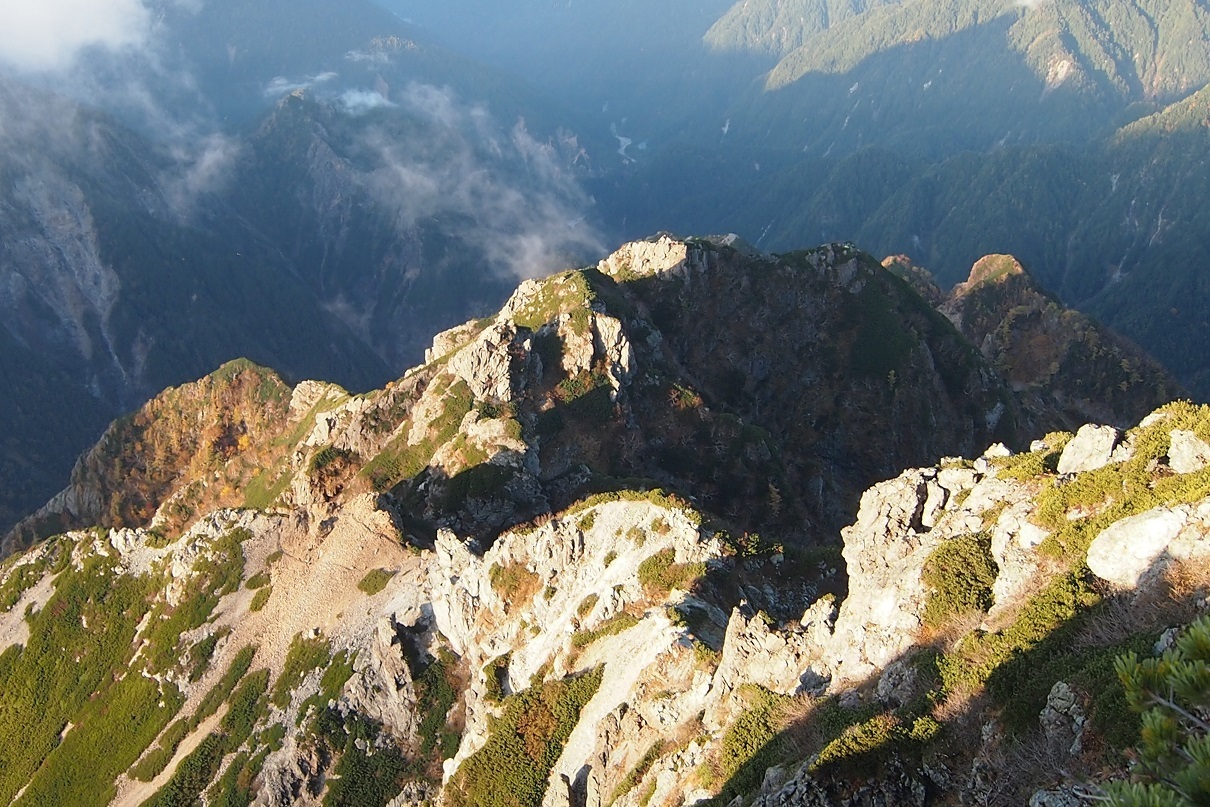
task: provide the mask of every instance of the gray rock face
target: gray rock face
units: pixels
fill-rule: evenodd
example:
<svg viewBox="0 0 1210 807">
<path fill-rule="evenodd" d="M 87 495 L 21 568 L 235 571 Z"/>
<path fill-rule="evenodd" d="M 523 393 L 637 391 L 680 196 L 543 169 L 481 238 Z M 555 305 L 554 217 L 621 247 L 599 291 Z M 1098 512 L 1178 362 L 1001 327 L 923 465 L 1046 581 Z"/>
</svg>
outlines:
<svg viewBox="0 0 1210 807">
<path fill-rule="evenodd" d="M 706 715 L 706 725 L 725 726 L 732 710 L 731 695 L 747 684 L 754 684 L 782 694 L 797 694 L 802 690 L 804 674 L 809 672 L 814 650 L 809 632 L 774 632 L 761 614 L 753 614 L 748 608 L 734 608 L 728 624 L 720 663 L 714 679 L 716 702 Z"/>
<path fill-rule="evenodd" d="M 1039 566 L 1039 560 L 1035 550 L 1050 534 L 1028 520 L 1028 516 L 1032 509 L 1031 501 L 1022 501 L 1006 508 L 997 521 L 992 533 L 991 546 L 992 554 L 999 571 L 993 586 L 993 614 L 1014 602 L 1026 588 Z"/>
<path fill-rule="evenodd" d="M 504 322 L 491 325 L 471 344 L 459 351 L 450 361 L 450 370 L 467 383 L 476 399 L 512 402 L 515 390 L 512 369 L 514 342 L 517 337 L 516 327 L 510 323 Z"/>
<path fill-rule="evenodd" d="M 711 253 L 704 249 L 663 235 L 653 240 L 640 241 L 627 244 L 599 264 L 598 268 L 602 273 L 615 278 L 641 277 L 670 275 L 684 277 L 691 271 L 708 266 Z"/>
<path fill-rule="evenodd" d="M 901 661 L 897 661 L 888 666 L 883 672 L 878 681 L 876 692 L 878 700 L 882 703 L 895 708 L 905 705 L 914 697 L 918 678 L 916 669 Z"/>
<path fill-rule="evenodd" d="M 1210 447 L 1192 432 L 1183 430 L 1174 430 L 1171 434 L 1171 445 L 1168 453 L 1169 465 L 1175 473 L 1182 474 L 1192 473 L 1205 469 L 1210 463 Z"/>
<path fill-rule="evenodd" d="M 315 748 L 304 749 L 298 745 L 294 737 L 288 737 L 282 751 L 270 755 L 265 763 L 257 796 L 257 803 L 266 807 L 284 807 L 307 802 L 307 796 L 315 797 L 322 788 L 324 766 Z"/>
<path fill-rule="evenodd" d="M 1145 576 L 1154 572 L 1162 557 L 1184 528 L 1189 514 L 1183 509 L 1158 508 L 1112 524 L 1091 543 L 1088 554 L 1088 567 L 1100 578 L 1124 587 L 1136 587 Z"/>
<path fill-rule="evenodd" d="M 823 782 L 812 776 L 806 764 L 798 768 L 785 783 L 772 792 L 763 792 L 753 803 L 753 807 L 857 807 L 861 805 L 894 805 L 898 807 L 923 807 L 927 799 L 927 786 L 924 778 L 914 771 L 909 771 L 899 760 L 892 760 L 877 779 L 866 783 L 852 792 L 838 793 L 835 782 Z"/>
<path fill-rule="evenodd" d="M 1058 681 L 1052 688 L 1039 719 L 1044 733 L 1051 747 L 1064 750 L 1072 755 L 1078 755 L 1082 748 L 1082 741 L 1086 725 L 1086 716 L 1079 697 L 1066 682 Z"/>
<path fill-rule="evenodd" d="M 1088 424 L 1080 428 L 1076 435 L 1063 450 L 1057 468 L 1059 474 L 1078 473 L 1096 470 L 1111 463 L 1116 445 L 1120 442 L 1121 435 L 1118 430 L 1110 426 L 1099 426 Z"/>
<path fill-rule="evenodd" d="M 631 380 L 636 368 L 635 353 L 619 320 L 602 314 L 598 314 L 593 317 L 594 347 L 595 354 L 603 357 L 611 383 L 616 391 Z"/>
<path fill-rule="evenodd" d="M 354 662 L 355 675 L 346 683 L 340 706 L 354 709 L 381 722 L 398 737 L 409 742 L 415 738 L 418 725 L 417 697 L 411 674 L 405 659 L 392 619 L 386 618 L 379 621 L 373 642 L 357 656 Z"/>
<path fill-rule="evenodd" d="M 936 472 L 931 470 L 906 472 L 896 479 L 875 486 L 863 496 L 856 523 L 842 531 L 845 543 L 844 556 L 849 570 L 850 592 L 841 608 L 832 645 L 832 657 L 835 663 L 834 685 L 844 681 L 859 681 L 882 669 L 908 649 L 921 625 L 927 592 L 920 575 L 925 562 L 943 537 L 925 526 L 924 521 L 935 522 L 944 496 L 937 492 Z"/>
<path fill-rule="evenodd" d="M 436 795 L 429 786 L 421 783 L 411 782 L 406 784 L 400 794 L 389 802 L 386 807 L 428 807 L 436 802 Z"/>
<path fill-rule="evenodd" d="M 429 364 L 445 356 L 469 342 L 478 330 L 476 322 L 468 322 L 452 328 L 438 334 L 433 338 L 432 347 L 425 351 L 425 363 Z"/>
<path fill-rule="evenodd" d="M 11 180 L 14 205 L 26 208 L 31 220 L 23 238 L 7 240 L 3 250 L 7 259 L 0 262 L 0 311 L 22 337 L 21 326 L 31 319 L 21 308 L 26 297 L 34 298 L 51 316 L 62 336 L 87 361 L 119 361 L 110 351 L 110 334 L 104 332 L 122 286 L 116 273 L 103 261 L 91 210 L 81 188 L 65 176 L 45 168 L 37 174 Z M 6 233 L 23 232 L 7 211 L 0 213 L 0 224 Z M 101 323 L 102 334 L 90 333 L 89 322 Z"/>
<path fill-rule="evenodd" d="M 1087 803 L 1071 791 L 1059 789 L 1038 791 L 1031 796 L 1028 807 L 1082 807 Z"/>
</svg>

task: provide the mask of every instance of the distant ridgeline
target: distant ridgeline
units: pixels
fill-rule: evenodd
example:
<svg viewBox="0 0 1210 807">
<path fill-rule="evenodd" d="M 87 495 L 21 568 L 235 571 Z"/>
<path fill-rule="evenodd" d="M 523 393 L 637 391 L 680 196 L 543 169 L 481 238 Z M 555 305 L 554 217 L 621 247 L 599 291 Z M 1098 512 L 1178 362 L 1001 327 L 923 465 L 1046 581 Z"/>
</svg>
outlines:
<svg viewBox="0 0 1210 807">
<path fill-rule="evenodd" d="M 739 232 L 763 249 L 778 251 L 813 242 L 852 240 L 877 254 L 908 254 L 947 287 L 963 279 L 972 262 L 989 253 L 1014 253 L 1064 302 L 1102 320 L 1155 355 L 1198 396 L 1210 396 L 1206 339 L 1210 301 L 1198 274 L 1210 261 L 1207 245 L 1210 143 L 1210 12 L 1192 0 L 1043 0 L 1035 3 L 944 0 L 880 3 L 752 1 L 738 4 L 711 28 L 704 41 L 717 52 L 760 52 L 779 63 L 746 94 L 636 159 L 638 164 L 592 188 L 597 198 L 630 237 L 651 229 Z"/>
</svg>

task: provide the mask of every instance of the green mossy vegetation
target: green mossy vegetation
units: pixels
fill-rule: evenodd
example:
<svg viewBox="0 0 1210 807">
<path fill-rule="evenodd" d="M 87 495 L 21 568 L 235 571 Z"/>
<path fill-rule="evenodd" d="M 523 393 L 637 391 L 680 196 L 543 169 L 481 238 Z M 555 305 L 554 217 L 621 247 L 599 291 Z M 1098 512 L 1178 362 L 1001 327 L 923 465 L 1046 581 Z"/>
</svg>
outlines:
<svg viewBox="0 0 1210 807">
<path fill-rule="evenodd" d="M 1192 431 L 1204 440 L 1210 440 L 1210 407 L 1196 406 L 1187 402 L 1175 402 L 1160 409 L 1166 416 L 1157 422 L 1131 430 L 1125 439 L 1133 446 L 1133 456 L 1125 462 L 1111 464 L 1097 470 L 1078 474 L 1074 479 L 1051 478 L 1037 497 L 1037 521 L 1053 533 L 1040 547 L 1048 555 L 1075 563 L 1083 562 L 1092 540 L 1112 523 L 1163 505 L 1174 505 L 1195 502 L 1210 496 L 1210 469 L 1182 475 L 1169 473 L 1159 461 L 1165 457 L 1170 447 L 1170 432 L 1179 429 Z"/>
<path fill-rule="evenodd" d="M 249 605 L 249 611 L 255 613 L 264 609 L 272 595 L 273 591 L 273 586 L 269 586 L 258 589 L 252 599 Z"/>
<path fill-rule="evenodd" d="M 262 571 L 249 578 L 245 583 L 245 588 L 252 590 L 260 589 L 270 584 L 270 577 L 267 571 Z"/>
<path fill-rule="evenodd" d="M 520 603 L 527 602 L 542 588 L 541 581 L 537 574 L 527 569 L 525 565 L 519 562 L 513 562 L 506 565 L 493 564 L 489 572 L 489 580 L 494 591 L 507 602 Z"/>
<path fill-rule="evenodd" d="M 703 774 L 708 781 L 723 782 L 723 787 L 711 803 L 725 805 L 741 794 L 747 794 L 760 784 L 766 769 L 776 764 L 783 752 L 779 744 L 780 719 L 789 699 L 754 685 L 747 685 L 741 690 L 747 701 L 747 707 L 726 730 L 716 758 L 708 762 Z"/>
<path fill-rule="evenodd" d="M 597 294 L 583 271 L 571 270 L 546 279 L 535 297 L 517 312 L 513 319 L 517 325 L 535 331 L 545 325 L 554 321 L 563 313 L 572 313 L 572 327 L 577 333 L 586 334 L 589 327 L 589 312 L 591 304 L 596 298 Z"/>
<path fill-rule="evenodd" d="M 25 593 L 42 579 L 51 566 L 51 559 L 57 553 L 66 552 L 69 558 L 71 551 L 71 541 L 60 538 L 58 547 L 40 547 L 37 558 L 32 561 L 18 564 L 14 561 L 5 564 L 4 574 L 0 578 L 0 613 L 8 612 L 13 608 Z"/>
<path fill-rule="evenodd" d="M 338 758 L 323 801 L 324 807 L 380 807 L 399 794 L 402 786 L 415 772 L 398 748 L 388 738 L 384 739 L 381 724 L 354 713 L 345 718 L 333 709 L 325 709 L 316 721 L 317 731 Z"/>
<path fill-rule="evenodd" d="M 310 713 L 321 714 L 328 704 L 339 697 L 344 686 L 354 673 L 352 661 L 346 651 L 340 651 L 332 657 L 321 678 L 319 691 L 301 704 L 298 712 L 297 725 L 302 726 Z"/>
<path fill-rule="evenodd" d="M 428 435 L 416 445 L 408 445 L 409 428 L 405 428 L 378 454 L 362 467 L 358 474 L 367 479 L 375 491 L 386 491 L 405 481 L 414 478 L 426 469 L 437 449 L 454 438 L 463 419 L 474 407 L 473 395 L 466 383 L 447 374 L 436 376 L 432 383 L 432 394 L 443 396 L 443 411 L 430 425 Z"/>
<path fill-rule="evenodd" d="M 466 760 L 450 783 L 446 799 L 454 807 L 539 807 L 546 790 L 547 778 L 577 722 L 581 711 L 600 686 L 603 668 L 599 667 L 579 677 L 548 682 L 505 699 L 503 713 L 492 725 L 490 735 L 485 746 Z"/>
<path fill-rule="evenodd" d="M 581 618 L 586 617 L 595 607 L 599 600 L 599 596 L 596 593 L 587 595 L 577 606 L 577 615 Z"/>
<path fill-rule="evenodd" d="M 290 646 L 283 669 L 273 687 L 271 702 L 280 709 L 288 708 L 293 690 L 299 686 L 306 675 L 314 670 L 327 668 L 331 660 L 331 656 L 329 643 L 321 637 L 305 638 L 300 634 L 294 638 Z"/>
<path fill-rule="evenodd" d="M 369 596 L 373 596 L 384 590 L 389 582 L 397 573 L 396 571 L 384 569 L 374 569 L 366 573 L 357 585 L 358 589 Z"/>
<path fill-rule="evenodd" d="M 164 787 L 144 803 L 144 807 L 193 807 L 209 786 L 217 773 L 224 757 L 239 750 L 252 736 L 254 727 L 267 716 L 267 692 L 270 676 L 268 669 L 260 669 L 244 677 L 237 686 L 233 686 L 226 700 L 229 706 L 219 725 L 219 730 L 211 733 L 182 761 Z M 217 784 L 219 792 L 224 794 L 225 803 L 239 803 L 238 798 L 241 792 L 247 794 L 250 788 L 251 778 L 246 776 L 242 788 L 238 787 L 240 771 L 251 763 L 245 761 L 235 766 L 236 780 L 230 783 L 220 780 Z M 172 746 L 172 752 L 162 745 L 168 756 L 160 766 L 161 771 L 170 760 L 176 746 L 185 735 L 181 734 Z M 154 778 L 159 772 L 152 773 L 149 768 L 139 773 Z M 191 731 L 202 721 L 195 719 Z"/>
<path fill-rule="evenodd" d="M 190 683 L 195 683 L 200 680 L 208 669 L 219 640 L 230 631 L 224 630 L 207 635 L 193 646 L 190 651 L 190 658 L 191 670 L 189 676 Z"/>
<path fill-rule="evenodd" d="M 657 487 L 653 488 L 626 488 L 601 492 L 590 495 L 568 508 L 564 514 L 567 519 L 600 505 L 619 501 L 634 502 L 646 501 L 656 506 L 685 516 L 693 526 L 700 527 L 702 523 L 702 516 L 691 503 L 676 494 Z"/>
<path fill-rule="evenodd" d="M 130 766 L 179 709 L 182 700 L 174 687 L 150 681 L 130 668 L 135 646 L 136 627 L 146 614 L 158 579 L 120 574 L 114 558 L 85 557 L 82 568 L 66 567 L 55 580 L 54 593 L 42 610 L 27 616 L 31 633 L 25 645 L 7 648 L 0 659 L 0 801 L 12 803 L 17 792 L 28 785 L 25 804 L 39 794 L 53 794 L 80 805 L 104 804 L 115 776 Z M 77 727 L 60 736 L 69 723 Z"/>
<path fill-rule="evenodd" d="M 164 770 L 175 754 L 180 743 L 206 720 L 213 716 L 230 697 L 251 666 L 256 650 L 254 646 L 245 646 L 236 654 L 223 678 L 209 690 L 191 717 L 177 720 L 163 732 L 156 747 L 147 752 L 130 771 L 131 777 L 141 781 L 150 782 Z"/>
<path fill-rule="evenodd" d="M 251 537 L 247 530 L 237 529 L 222 536 L 194 563 L 193 574 L 178 605 L 174 607 L 163 601 L 153 608 L 143 635 L 151 643 L 147 655 L 149 669 L 154 672 L 164 672 L 179 664 L 177 640 L 182 633 L 198 628 L 206 622 L 222 597 L 239 590 L 244 570 L 244 560 L 241 543 Z"/>
<path fill-rule="evenodd" d="M 208 692 L 189 721 L 186 733 L 193 730 L 208 718 L 217 712 L 230 696 L 239 682 L 251 667 L 256 651 L 256 646 L 249 645 L 242 648 L 236 655 L 224 676 Z"/>
<path fill-rule="evenodd" d="M 190 730 L 189 721 L 185 720 L 179 720 L 174 723 L 161 735 L 160 740 L 156 747 L 150 750 L 130 769 L 129 774 L 135 780 L 146 782 L 150 782 L 164 770 L 175 754 L 180 743 L 187 735 Z"/>
<path fill-rule="evenodd" d="M 226 740 L 222 734 L 215 732 L 210 734 L 187 756 L 181 761 L 167 784 L 151 798 L 145 801 L 141 807 L 192 807 L 200 802 L 200 797 L 214 777 L 218 770 L 225 752 Z"/>
<path fill-rule="evenodd" d="M 689 590 L 695 582 L 706 575 L 707 569 L 705 562 L 675 563 L 675 550 L 665 549 L 645 559 L 638 567 L 638 579 L 648 596 L 655 597 L 665 595 L 674 589 Z"/>
<path fill-rule="evenodd" d="M 450 759 L 456 754 L 461 735 L 449 725 L 448 716 L 458 698 L 457 684 L 452 670 L 456 660 L 443 647 L 436 658 L 431 659 L 418 675 L 414 675 L 418 698 L 418 708 L 422 716 L 418 731 L 420 742 L 419 747 L 420 755 L 426 758 L 437 752 L 441 760 Z"/>
<path fill-rule="evenodd" d="M 654 764 L 665 751 L 667 744 L 661 740 L 650 746 L 643 756 L 619 783 L 613 791 L 607 804 L 610 807 L 637 786 L 643 779 Z"/>
<path fill-rule="evenodd" d="M 1007 457 L 994 460 L 993 465 L 997 469 L 997 477 L 1021 481 L 1032 481 L 1056 473 L 1058 461 L 1063 449 L 1073 436 L 1071 433 L 1060 432 L 1047 434 L 1042 441 L 1048 447 L 1044 450 L 1018 453 Z"/>
<path fill-rule="evenodd" d="M 925 624 L 932 627 L 940 627 L 952 618 L 977 611 L 986 612 L 993 604 L 992 587 L 999 571 L 992 556 L 990 537 L 984 533 L 952 539 L 937 547 L 923 566 L 922 579 L 928 589 L 924 618 Z"/>
<path fill-rule="evenodd" d="M 207 802 L 215 807 L 248 807 L 252 802 L 256 794 L 252 783 L 263 767 L 264 762 L 271 750 L 266 746 L 252 757 L 247 751 L 236 754 L 223 774 L 211 789 Z"/>
<path fill-rule="evenodd" d="M 572 646 L 579 649 L 585 648 L 602 638 L 619 634 L 639 624 L 641 619 L 627 612 L 622 612 L 608 619 L 596 628 L 591 630 L 583 630 L 575 632 L 571 638 Z"/>
<path fill-rule="evenodd" d="M 499 703 L 504 700 L 509 668 L 511 660 L 511 653 L 506 653 L 489 662 L 484 668 L 485 684 L 484 699 L 490 703 Z"/>
</svg>

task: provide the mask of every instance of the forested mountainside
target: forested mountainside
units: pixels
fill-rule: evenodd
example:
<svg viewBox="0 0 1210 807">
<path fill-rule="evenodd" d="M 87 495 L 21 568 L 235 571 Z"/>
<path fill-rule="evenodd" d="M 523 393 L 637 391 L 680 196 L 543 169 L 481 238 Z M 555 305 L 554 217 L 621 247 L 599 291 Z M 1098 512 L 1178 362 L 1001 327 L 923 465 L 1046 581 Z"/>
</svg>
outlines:
<svg viewBox="0 0 1210 807">
<path fill-rule="evenodd" d="M 833 27 L 846 20 L 883 5 L 888 5 L 900 0 L 749 0 L 734 5 L 710 27 L 704 38 L 705 43 L 713 49 L 724 51 L 749 51 L 781 57 L 796 51 L 814 36 Z"/>
<path fill-rule="evenodd" d="M 653 219 L 674 230 L 736 231 L 765 249 L 781 250 L 806 241 L 849 239 L 878 254 L 907 254 L 947 288 L 963 279 L 971 263 L 992 252 L 1019 256 L 1065 303 L 1097 317 L 1156 355 L 1198 395 L 1205 395 L 1202 315 L 1200 271 L 1205 265 L 1205 164 L 1209 150 L 1205 88 L 1210 51 L 1205 12 L 1197 3 L 1057 2 L 995 6 L 914 0 L 866 10 L 808 37 L 798 56 L 788 55 L 762 90 L 735 102 L 716 127 L 699 126 L 675 144 L 653 151 L 626 172 L 601 178 L 592 187 L 609 220 L 623 219 L 639 232 Z M 676 195 L 660 190 L 676 183 Z"/>
<path fill-rule="evenodd" d="M 922 805 L 969 798 L 996 805 L 1069 797 L 1073 779 L 1100 786 L 1122 777 L 1140 725 L 1112 671 L 1121 652 L 1198 659 L 1198 632 L 1180 633 L 1204 606 L 1210 415 L 1189 403 L 1164 406 L 1129 431 L 1090 425 L 1028 438 L 1070 415 L 1024 384 L 1022 356 L 994 338 L 980 351 L 928 302 L 927 276 L 900 263 L 895 273 L 841 244 L 776 258 L 730 243 L 662 238 L 628 245 L 597 266 L 522 284 L 497 316 L 437 335 L 424 363 L 381 390 L 359 396 L 327 383 L 286 384 L 273 372 L 242 361 L 163 395 L 112 428 L 25 533 L 60 532 L 0 565 L 0 795 L 12 803 L 446 805 L 826 804 L 855 797 Z M 1043 306 L 1017 263 L 1000 255 L 981 263 L 943 307 L 970 334 L 1000 305 L 1030 320 Z M 1155 401 L 1163 378 L 1139 363 L 1122 419 Z M 781 345 L 758 350 L 764 317 L 786 320 Z M 887 467 L 922 464 L 860 493 Z M 794 414 L 803 406 L 828 414 L 827 430 Z M 993 443 L 999 436 L 1029 446 L 1018 453 Z M 983 356 L 1015 369 L 1011 384 Z M 1089 344 L 1085 322 L 1069 343 Z"/>
</svg>

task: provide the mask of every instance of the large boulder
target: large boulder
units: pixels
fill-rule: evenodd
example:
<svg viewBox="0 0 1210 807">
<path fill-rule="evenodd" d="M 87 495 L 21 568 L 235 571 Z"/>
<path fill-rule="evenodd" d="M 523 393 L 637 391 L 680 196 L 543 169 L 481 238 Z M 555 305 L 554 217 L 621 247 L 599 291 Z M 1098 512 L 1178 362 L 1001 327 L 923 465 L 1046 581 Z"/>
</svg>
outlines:
<svg viewBox="0 0 1210 807">
<path fill-rule="evenodd" d="M 1115 523 L 1101 533 L 1090 545 L 1087 562 L 1091 571 L 1099 577 L 1122 587 L 1135 587 L 1146 578 L 1160 571 L 1170 553 L 1170 548 L 1190 520 L 1187 508 L 1157 508 Z"/>
<path fill-rule="evenodd" d="M 1171 442 L 1168 454 L 1169 465 L 1173 471 L 1179 474 L 1193 473 L 1205 469 L 1210 463 L 1210 446 L 1199 438 L 1192 432 L 1183 430 L 1174 430 L 1171 434 Z"/>
<path fill-rule="evenodd" d="M 1113 462 L 1114 449 L 1120 441 L 1121 435 L 1118 430 L 1110 426 L 1100 426 L 1088 424 L 1079 429 L 1076 435 L 1065 447 L 1058 463 L 1057 469 L 1060 474 L 1077 473 L 1097 470 Z"/>
</svg>

